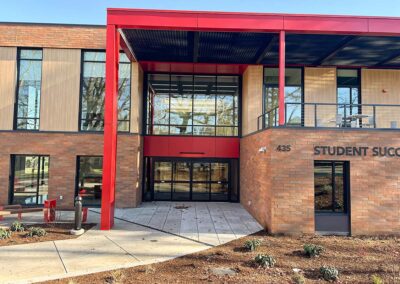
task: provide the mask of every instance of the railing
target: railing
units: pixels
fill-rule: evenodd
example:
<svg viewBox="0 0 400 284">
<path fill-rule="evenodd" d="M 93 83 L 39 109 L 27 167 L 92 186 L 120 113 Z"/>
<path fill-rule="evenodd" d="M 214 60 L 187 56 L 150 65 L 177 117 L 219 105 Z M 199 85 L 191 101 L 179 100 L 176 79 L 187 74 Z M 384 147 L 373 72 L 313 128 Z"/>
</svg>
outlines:
<svg viewBox="0 0 400 284">
<path fill-rule="evenodd" d="M 266 129 L 277 126 L 278 124 L 278 107 L 276 107 L 269 110 L 265 113 L 257 117 L 257 130 Z"/>
<path fill-rule="evenodd" d="M 284 126 L 289 127 L 313 127 L 336 128 L 364 128 L 387 129 L 396 129 L 400 128 L 400 105 L 376 104 L 345 104 L 323 103 L 285 103 L 285 122 Z M 276 126 L 279 119 L 278 110 L 276 108 L 258 117 L 258 121 L 257 125 L 259 130 Z M 271 124 L 271 111 L 274 117 Z"/>
</svg>

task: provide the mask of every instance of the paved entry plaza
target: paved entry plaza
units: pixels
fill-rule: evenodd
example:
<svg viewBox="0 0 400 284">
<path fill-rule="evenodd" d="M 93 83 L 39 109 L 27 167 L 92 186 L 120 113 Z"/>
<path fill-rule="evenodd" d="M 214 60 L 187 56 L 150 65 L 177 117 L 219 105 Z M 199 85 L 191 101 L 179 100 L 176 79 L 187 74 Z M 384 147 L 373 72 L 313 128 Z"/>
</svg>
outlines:
<svg viewBox="0 0 400 284">
<path fill-rule="evenodd" d="M 142 204 L 139 208 L 127 209 L 117 209 L 115 213 L 115 224 L 113 230 L 107 231 L 100 231 L 98 225 L 76 239 L 64 240 L 0 247 L 0 283 L 23 283 L 35 281 L 61 278 L 158 262 L 203 250 L 258 231 L 262 228 L 247 212 L 240 204 L 226 203 L 193 203 L 171 202 L 154 202 Z M 35 213 L 25 214 L 22 221 L 26 223 L 43 223 L 42 213 Z M 88 222 L 99 223 L 100 217 L 98 213 L 99 209 L 90 209 Z M 2 226 L 10 224 L 16 218 L 6 217 L 0 224 Z M 61 217 L 72 220 L 71 212 Z"/>
</svg>

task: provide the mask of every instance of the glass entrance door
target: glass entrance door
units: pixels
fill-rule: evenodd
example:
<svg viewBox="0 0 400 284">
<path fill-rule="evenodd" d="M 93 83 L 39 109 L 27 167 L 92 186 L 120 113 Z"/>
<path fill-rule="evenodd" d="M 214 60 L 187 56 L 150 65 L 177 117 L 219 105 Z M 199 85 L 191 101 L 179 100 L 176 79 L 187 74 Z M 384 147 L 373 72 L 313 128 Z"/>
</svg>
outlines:
<svg viewBox="0 0 400 284">
<path fill-rule="evenodd" d="M 229 162 L 215 161 L 179 159 L 180 160 L 155 160 L 153 163 L 153 177 L 152 182 L 153 200 L 159 200 L 190 201 L 230 201 L 230 166 Z"/>
</svg>

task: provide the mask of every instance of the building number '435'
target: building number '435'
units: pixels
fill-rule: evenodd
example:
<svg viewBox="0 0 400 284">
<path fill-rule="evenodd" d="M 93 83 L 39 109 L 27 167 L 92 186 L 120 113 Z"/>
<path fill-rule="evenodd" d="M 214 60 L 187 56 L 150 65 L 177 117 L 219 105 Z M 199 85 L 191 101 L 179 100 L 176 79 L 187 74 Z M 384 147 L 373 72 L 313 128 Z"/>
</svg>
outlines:
<svg viewBox="0 0 400 284">
<path fill-rule="evenodd" d="M 283 152 L 287 152 L 291 151 L 291 145 L 278 145 L 276 149 L 276 151 Z"/>
</svg>

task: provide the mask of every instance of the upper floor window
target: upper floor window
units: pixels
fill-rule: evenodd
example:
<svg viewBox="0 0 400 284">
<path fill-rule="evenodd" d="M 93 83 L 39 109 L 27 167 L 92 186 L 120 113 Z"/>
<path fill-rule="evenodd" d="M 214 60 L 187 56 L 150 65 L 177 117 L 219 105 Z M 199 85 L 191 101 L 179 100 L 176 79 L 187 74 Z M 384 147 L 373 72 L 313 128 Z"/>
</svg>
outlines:
<svg viewBox="0 0 400 284">
<path fill-rule="evenodd" d="M 338 113 L 343 116 L 347 116 L 359 113 L 360 106 L 358 105 L 361 103 L 360 92 L 360 88 L 359 71 L 356 69 L 337 69 L 337 93 Z"/>
<path fill-rule="evenodd" d="M 147 110 L 147 134 L 154 135 L 187 135 L 210 136 L 238 136 L 238 131 L 239 119 L 238 115 L 239 111 L 239 76 L 188 75 L 166 74 L 148 74 L 148 81 Z"/>
<path fill-rule="evenodd" d="M 18 50 L 18 80 L 16 100 L 16 107 L 14 125 L 14 129 L 35 130 L 39 130 L 40 112 L 41 79 L 42 73 L 42 49 L 28 49 L 22 48 Z"/>
<path fill-rule="evenodd" d="M 300 125 L 302 117 L 302 108 L 303 80 L 302 68 L 285 68 L 285 89 L 286 119 L 286 123 L 292 125 Z M 274 108 L 278 107 L 279 72 L 279 68 L 264 68 L 264 86 L 265 90 L 264 95 L 264 112 L 267 112 Z M 274 119 L 274 115 L 266 118 L 269 119 Z M 276 121 L 278 121 L 278 115 L 276 112 Z M 272 124 L 272 121 L 268 122 Z"/>
<path fill-rule="evenodd" d="M 104 114 L 105 92 L 105 52 L 93 51 L 84 51 L 82 55 L 83 59 L 82 65 L 81 96 L 80 130 L 83 131 L 104 131 Z M 131 90 L 131 68 L 130 61 L 124 53 L 120 53 L 119 76 L 118 112 L 118 131 L 129 131 L 130 126 Z"/>
</svg>

